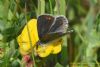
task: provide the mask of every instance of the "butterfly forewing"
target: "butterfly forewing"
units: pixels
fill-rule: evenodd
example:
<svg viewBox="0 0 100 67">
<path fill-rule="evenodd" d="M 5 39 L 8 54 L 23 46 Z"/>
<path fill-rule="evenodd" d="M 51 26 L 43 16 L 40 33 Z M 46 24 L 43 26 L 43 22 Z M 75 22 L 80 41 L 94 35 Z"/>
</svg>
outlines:
<svg viewBox="0 0 100 67">
<path fill-rule="evenodd" d="M 37 26 L 39 38 L 41 40 L 44 36 L 45 35 L 47 34 L 54 20 L 54 17 L 49 15 L 40 15 L 38 18 L 37 22 Z"/>
</svg>

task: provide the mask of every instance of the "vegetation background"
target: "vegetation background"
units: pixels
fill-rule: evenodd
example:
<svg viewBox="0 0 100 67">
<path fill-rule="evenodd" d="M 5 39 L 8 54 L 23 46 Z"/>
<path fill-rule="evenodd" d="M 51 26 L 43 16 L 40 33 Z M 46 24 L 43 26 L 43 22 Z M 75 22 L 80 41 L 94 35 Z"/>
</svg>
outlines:
<svg viewBox="0 0 100 67">
<path fill-rule="evenodd" d="M 18 49 L 18 44 L 16 40 L 16 38 L 20 33 L 22 29 L 22 28 L 25 24 L 25 21 L 27 21 L 31 19 L 32 18 L 38 18 L 36 17 L 42 14 L 62 15 L 65 15 L 67 18 L 69 22 L 69 26 L 75 31 L 71 33 L 64 37 L 64 40 L 62 52 L 61 51 L 60 55 L 56 55 L 57 59 L 56 57 L 55 61 L 51 63 L 56 65 L 54 66 L 57 67 L 68 67 L 66 66 L 73 67 L 100 67 L 99 62 L 100 64 L 100 0 L 0 0 L 0 67 L 19 67 L 22 65 L 21 61 L 21 57 L 19 52 Z M 52 61 L 55 56 L 50 56 L 47 60 L 51 59 Z M 49 61 L 45 62 L 48 66 L 49 67 Z"/>
</svg>

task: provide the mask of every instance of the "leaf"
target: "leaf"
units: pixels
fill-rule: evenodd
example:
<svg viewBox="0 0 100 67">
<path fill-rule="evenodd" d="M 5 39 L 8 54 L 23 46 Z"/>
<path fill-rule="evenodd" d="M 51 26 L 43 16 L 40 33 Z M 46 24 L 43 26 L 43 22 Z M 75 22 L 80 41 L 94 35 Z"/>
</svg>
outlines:
<svg viewBox="0 0 100 67">
<path fill-rule="evenodd" d="M 60 64 L 58 63 L 54 66 L 57 67 L 64 67 Z"/>
<path fill-rule="evenodd" d="M 38 16 L 45 13 L 45 0 L 38 0 L 38 11 L 37 16 Z"/>
<path fill-rule="evenodd" d="M 1 30 L 1 34 L 3 35 L 3 40 L 4 42 L 8 42 L 17 37 L 21 32 L 26 23 L 25 21 L 25 17 L 23 17 L 23 18 L 18 20 L 18 22 L 17 22 L 10 27 L 2 31 Z"/>
<path fill-rule="evenodd" d="M 96 20 L 96 31 L 100 33 L 100 13 L 98 13 Z"/>
<path fill-rule="evenodd" d="M 18 61 L 16 60 L 15 60 L 11 63 L 11 67 L 20 67 L 20 65 Z"/>
<path fill-rule="evenodd" d="M 59 54 L 58 55 L 58 61 L 62 66 L 66 66 L 68 63 L 68 56 L 67 51 L 67 47 L 63 46 L 62 48 L 62 52 Z"/>
<path fill-rule="evenodd" d="M 50 13 L 53 14 L 52 2 L 53 1 L 49 0 L 50 6 Z"/>
<path fill-rule="evenodd" d="M 57 7 L 57 14 L 64 15 L 65 15 L 66 5 L 66 4 L 65 0 L 55 0 L 56 2 L 55 10 Z M 55 12 L 55 14 L 56 14 L 56 13 Z"/>
</svg>

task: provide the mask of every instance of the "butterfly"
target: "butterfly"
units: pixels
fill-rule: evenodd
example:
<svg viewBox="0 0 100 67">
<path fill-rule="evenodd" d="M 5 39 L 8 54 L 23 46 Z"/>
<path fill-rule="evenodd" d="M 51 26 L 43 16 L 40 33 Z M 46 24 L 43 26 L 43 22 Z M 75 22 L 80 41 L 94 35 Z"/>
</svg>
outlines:
<svg viewBox="0 0 100 67">
<path fill-rule="evenodd" d="M 68 25 L 69 27 L 68 22 L 68 21 L 66 17 L 61 15 L 59 16 L 54 16 L 50 15 L 46 14 L 48 15 L 40 15 L 37 20 L 37 27 L 39 39 L 40 44 L 41 43 L 48 43 L 57 39 L 65 35 L 70 32 L 68 29 Z"/>
<path fill-rule="evenodd" d="M 20 51 L 22 55 L 29 54 L 31 52 L 31 48 L 30 46 L 31 44 L 34 49 L 34 51 L 36 54 L 37 55 L 41 57 L 45 57 L 49 55 L 50 54 L 56 54 L 60 52 L 61 51 L 61 47 L 62 41 L 63 41 L 61 37 L 71 32 L 71 30 L 69 28 L 68 21 L 66 17 L 64 16 L 59 15 L 61 16 L 54 16 L 46 14 L 44 15 L 37 16 L 39 17 L 36 19 L 31 19 L 24 28 L 20 35 L 19 35 L 17 39 L 20 47 Z M 27 27 L 29 27 L 29 31 L 28 29 Z M 27 33 L 28 32 L 30 33 Z"/>
</svg>

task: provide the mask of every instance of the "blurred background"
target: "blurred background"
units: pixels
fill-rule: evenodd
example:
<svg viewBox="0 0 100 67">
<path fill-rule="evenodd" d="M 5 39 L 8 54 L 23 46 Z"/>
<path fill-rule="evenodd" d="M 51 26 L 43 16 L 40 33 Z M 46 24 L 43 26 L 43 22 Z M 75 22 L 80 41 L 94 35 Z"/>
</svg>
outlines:
<svg viewBox="0 0 100 67">
<path fill-rule="evenodd" d="M 68 19 L 69 25 L 70 28 L 73 29 L 73 32 L 63 37 L 64 41 L 62 49 L 62 52 L 56 56 L 56 61 L 52 62 L 52 64 L 55 64 L 55 67 L 81 67 L 100 67 L 100 28 L 100 0 L 0 0 L 0 63 L 1 67 L 20 67 L 21 63 L 21 56 L 18 50 L 18 44 L 16 40 L 17 36 L 19 35 L 26 20 L 28 21 L 33 18 L 35 18 L 35 19 L 40 15 L 44 14 L 59 15 L 64 15 Z M 46 63 L 49 65 L 49 59 Z M 50 56 L 49 58 L 55 58 L 51 56 Z"/>
</svg>

